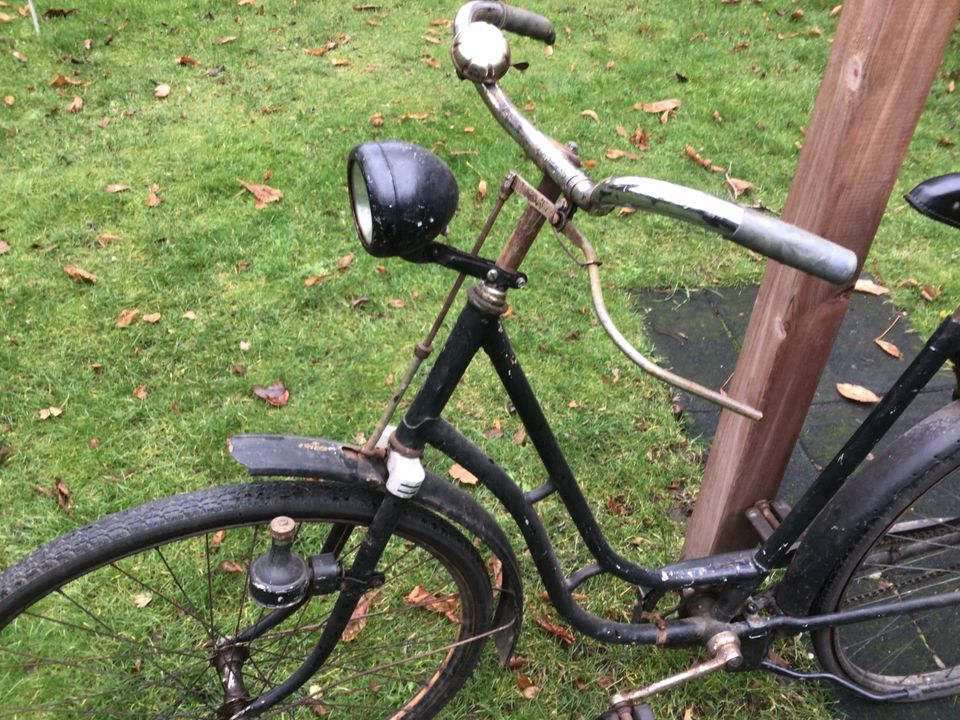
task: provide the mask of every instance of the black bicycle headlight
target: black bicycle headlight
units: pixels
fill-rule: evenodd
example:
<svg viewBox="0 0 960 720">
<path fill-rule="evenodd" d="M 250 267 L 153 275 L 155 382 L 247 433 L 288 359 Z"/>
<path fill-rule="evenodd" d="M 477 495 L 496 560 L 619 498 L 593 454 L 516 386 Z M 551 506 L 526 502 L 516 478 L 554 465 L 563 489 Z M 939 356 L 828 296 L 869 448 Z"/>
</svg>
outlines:
<svg viewBox="0 0 960 720">
<path fill-rule="evenodd" d="M 347 175 L 352 213 L 361 242 L 366 251 L 377 257 L 413 257 L 446 228 L 456 211 L 459 194 L 455 178 L 444 162 L 432 153 L 414 144 L 397 141 L 373 141 L 356 146 L 348 156 Z"/>
</svg>

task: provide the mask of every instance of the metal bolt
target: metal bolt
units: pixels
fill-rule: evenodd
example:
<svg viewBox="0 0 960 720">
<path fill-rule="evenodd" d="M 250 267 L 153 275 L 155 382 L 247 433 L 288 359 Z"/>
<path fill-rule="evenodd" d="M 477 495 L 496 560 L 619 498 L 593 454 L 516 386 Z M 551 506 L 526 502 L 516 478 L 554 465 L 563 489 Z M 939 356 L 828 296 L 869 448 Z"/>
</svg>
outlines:
<svg viewBox="0 0 960 720">
<path fill-rule="evenodd" d="M 516 281 L 516 286 L 518 289 L 522 289 L 526 284 L 526 279 L 522 277 L 518 277 Z"/>
<path fill-rule="evenodd" d="M 271 521 L 269 529 L 272 537 L 275 541 L 282 542 L 291 542 L 295 537 L 297 528 L 297 524 L 292 518 L 285 516 L 277 516 Z"/>
<path fill-rule="evenodd" d="M 494 269 L 490 269 L 486 275 L 486 280 L 490 282 L 496 282 L 499 276 L 498 270 Z"/>
</svg>

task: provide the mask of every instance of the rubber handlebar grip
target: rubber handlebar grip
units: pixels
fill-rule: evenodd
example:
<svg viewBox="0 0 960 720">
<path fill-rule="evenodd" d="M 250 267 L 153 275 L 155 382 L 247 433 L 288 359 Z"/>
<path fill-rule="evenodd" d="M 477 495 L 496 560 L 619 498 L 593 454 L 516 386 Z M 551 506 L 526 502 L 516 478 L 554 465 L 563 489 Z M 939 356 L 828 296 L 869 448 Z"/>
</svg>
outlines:
<svg viewBox="0 0 960 720">
<path fill-rule="evenodd" d="M 858 266 L 857 256 L 852 251 L 798 227 L 746 208 L 741 226 L 729 239 L 735 242 L 792 267 L 837 284 L 848 282 L 853 278 Z"/>
<path fill-rule="evenodd" d="M 549 45 L 555 44 L 556 34 L 553 24 L 545 16 L 526 10 L 507 5 L 503 6 L 504 11 L 502 28 L 513 33 L 541 41 Z"/>
</svg>

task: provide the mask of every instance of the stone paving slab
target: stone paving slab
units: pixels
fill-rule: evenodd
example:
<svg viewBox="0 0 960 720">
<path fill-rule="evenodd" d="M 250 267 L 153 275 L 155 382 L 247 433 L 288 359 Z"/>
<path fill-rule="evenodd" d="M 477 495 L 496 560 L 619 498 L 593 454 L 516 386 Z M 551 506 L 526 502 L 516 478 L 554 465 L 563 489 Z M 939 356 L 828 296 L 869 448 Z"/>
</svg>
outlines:
<svg viewBox="0 0 960 720">
<path fill-rule="evenodd" d="M 910 329 L 903 316 L 883 338 L 893 343 L 904 353 L 901 361 L 889 356 L 874 342 L 900 314 L 884 299 L 855 292 L 784 477 L 778 497 L 789 503 L 794 503 L 869 412 L 871 408 L 842 398 L 835 389 L 836 382 L 860 384 L 883 396 L 926 340 Z M 757 286 L 737 288 L 716 288 L 693 292 L 638 291 L 634 296 L 635 308 L 644 315 L 647 336 L 663 366 L 715 389 L 725 386 L 732 374 L 758 290 Z M 889 703 L 879 704 L 854 699 L 837 692 L 836 716 L 853 720 L 956 720 L 958 708 L 953 698 L 919 704 Z M 945 368 L 927 385 L 878 446 L 878 450 L 901 433 L 950 401 L 955 383 L 952 372 Z M 720 410 L 708 402 L 678 391 L 677 398 L 687 432 L 708 445 L 716 430 Z"/>
<path fill-rule="evenodd" d="M 883 338 L 901 349 L 905 357 L 899 360 L 887 354 L 874 342 L 901 313 L 881 298 L 855 292 L 810 408 L 779 497 L 789 502 L 796 500 L 852 432 L 869 414 L 871 406 L 846 400 L 837 393 L 835 386 L 841 382 L 862 385 L 883 396 L 921 347 L 925 339 L 911 329 L 902 316 Z M 717 288 L 687 293 L 644 291 L 634 294 L 635 308 L 644 315 L 647 337 L 664 366 L 715 389 L 725 386 L 733 372 L 757 291 L 756 285 L 738 288 Z M 950 400 L 954 385 L 953 374 L 945 368 L 928 384 L 879 445 L 878 449 Z M 720 409 L 706 401 L 677 390 L 677 397 L 688 433 L 708 444 L 716 430 Z"/>
</svg>

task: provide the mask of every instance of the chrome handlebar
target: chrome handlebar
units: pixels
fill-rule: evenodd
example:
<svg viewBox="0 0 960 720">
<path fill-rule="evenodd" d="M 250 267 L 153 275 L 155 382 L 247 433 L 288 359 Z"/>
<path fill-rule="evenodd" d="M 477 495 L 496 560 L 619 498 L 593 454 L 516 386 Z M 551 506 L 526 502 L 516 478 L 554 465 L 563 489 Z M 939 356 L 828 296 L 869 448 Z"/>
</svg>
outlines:
<svg viewBox="0 0 960 720">
<path fill-rule="evenodd" d="M 554 181 L 570 201 L 591 214 L 603 214 L 617 207 L 627 206 L 672 217 L 717 233 L 726 238 L 785 264 L 834 283 L 849 282 L 857 271 L 858 259 L 852 251 L 791 224 L 697 190 L 654 179 L 638 177 L 609 178 L 597 183 L 570 160 L 564 148 L 533 125 L 511 101 L 498 83 L 510 66 L 510 47 L 499 28 L 509 30 L 548 42 L 555 36 L 547 18 L 493 1 L 475 0 L 462 6 L 454 21 L 453 58 L 459 77 L 473 81 L 484 103 L 506 132 L 522 147 L 529 158 Z"/>
</svg>

